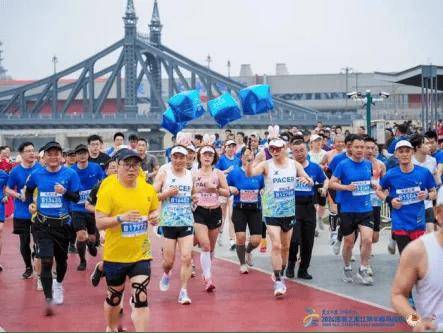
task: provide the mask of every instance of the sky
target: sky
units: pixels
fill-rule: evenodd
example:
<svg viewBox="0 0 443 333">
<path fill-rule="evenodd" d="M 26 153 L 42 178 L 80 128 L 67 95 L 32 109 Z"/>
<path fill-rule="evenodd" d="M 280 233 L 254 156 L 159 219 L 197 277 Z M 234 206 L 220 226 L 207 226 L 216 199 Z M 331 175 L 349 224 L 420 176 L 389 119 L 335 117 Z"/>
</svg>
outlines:
<svg viewBox="0 0 443 333">
<path fill-rule="evenodd" d="M 231 61 L 231 75 L 238 75 L 241 64 L 250 64 L 254 73 L 274 75 L 276 63 L 286 63 L 290 74 L 340 73 L 347 66 L 359 72 L 396 72 L 421 64 L 443 65 L 443 1 L 436 0 L 218 0 L 158 0 L 161 20 L 163 24 L 162 43 L 195 61 L 204 64 L 209 53 L 212 59 L 211 68 L 223 74 L 227 74 L 227 60 Z M 3 65 L 14 79 L 39 79 L 53 74 L 52 56 L 58 57 L 57 70 L 65 69 L 100 51 L 123 37 L 123 16 L 127 0 L 0 0 L 0 39 L 3 43 Z M 134 0 L 138 21 L 138 32 L 147 33 L 154 0 Z"/>
</svg>

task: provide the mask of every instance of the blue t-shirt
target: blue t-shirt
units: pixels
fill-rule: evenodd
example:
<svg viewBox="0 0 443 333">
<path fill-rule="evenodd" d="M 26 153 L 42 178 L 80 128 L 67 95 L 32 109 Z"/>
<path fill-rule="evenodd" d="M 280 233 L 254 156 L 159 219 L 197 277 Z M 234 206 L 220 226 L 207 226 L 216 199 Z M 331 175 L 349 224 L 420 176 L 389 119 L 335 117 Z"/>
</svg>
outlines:
<svg viewBox="0 0 443 333">
<path fill-rule="evenodd" d="M 6 171 L 0 170 L 0 223 L 3 223 L 5 220 L 5 206 L 1 199 L 3 199 L 4 195 L 4 189 L 7 184 L 9 175 L 5 172 Z"/>
<path fill-rule="evenodd" d="M 54 187 L 57 184 L 64 186 L 66 190 L 73 192 L 78 192 L 80 187 L 80 181 L 76 172 L 70 168 L 62 166 L 58 172 L 50 172 L 46 169 L 42 168 L 31 173 L 26 183 L 27 189 L 32 190 L 33 191 L 36 187 L 38 191 L 37 202 L 37 209 L 41 214 L 52 217 L 60 217 L 69 214 L 71 205 L 71 201 L 67 200 L 64 196 L 55 192 Z"/>
<path fill-rule="evenodd" d="M 312 162 L 308 162 L 308 165 L 303 169 L 313 180 L 315 184 L 321 184 L 325 182 L 326 176 L 324 172 L 318 164 Z M 303 184 L 297 180 L 295 188 L 295 197 L 305 197 L 314 195 L 315 188 L 307 184 Z"/>
<path fill-rule="evenodd" d="M 29 168 L 25 168 L 21 165 L 15 166 L 11 171 L 9 177 L 8 184 L 7 184 L 9 188 L 16 191 L 20 193 L 24 187 L 27 180 L 30 174 L 36 170 L 42 169 L 42 167 L 38 162 L 35 165 Z M 28 209 L 29 206 L 32 202 L 32 198 L 28 198 L 25 202 L 19 199 L 14 199 L 14 217 L 21 219 L 30 219 L 31 215 Z"/>
<path fill-rule="evenodd" d="M 239 190 L 239 194 L 234 196 L 234 206 L 240 203 L 255 204 L 256 202 L 258 209 L 261 205 L 261 201 L 260 190 L 264 188 L 264 177 L 261 175 L 253 177 L 247 177 L 245 172 L 242 167 L 236 166 L 229 174 L 227 178 L 228 185 L 235 187 Z"/>
<path fill-rule="evenodd" d="M 333 173 L 335 169 L 338 165 L 341 162 L 347 158 L 348 158 L 346 152 L 342 152 L 342 153 L 335 155 L 330 164 L 328 165 L 328 169 Z"/>
<path fill-rule="evenodd" d="M 357 188 L 353 191 L 337 191 L 340 195 L 340 211 L 346 213 L 364 213 L 372 211 L 371 199 L 370 195 L 371 189 L 372 165 L 370 161 L 364 160 L 360 162 L 356 162 L 348 158 L 338 164 L 334 171 L 333 175 L 340 180 L 342 185 L 356 184 Z"/>
<path fill-rule="evenodd" d="M 431 156 L 435 157 L 438 164 L 441 163 L 443 163 L 443 152 L 442 150 L 438 150 Z"/>
<path fill-rule="evenodd" d="M 236 167 L 241 166 L 241 162 L 239 158 L 235 156 L 231 159 L 224 155 L 225 154 L 221 155 L 215 166 L 215 168 L 216 168 L 222 171 L 226 170 L 231 166 L 235 168 Z"/>
<path fill-rule="evenodd" d="M 80 200 L 76 203 L 72 203 L 71 207 L 72 211 L 81 212 L 87 212 L 85 207 L 85 203 L 92 189 L 104 178 L 104 174 L 101 168 L 97 163 L 89 162 L 87 167 L 84 169 L 79 169 L 77 164 L 73 165 L 71 169 L 77 173 L 80 180 L 80 190 L 79 188 Z"/>
<path fill-rule="evenodd" d="M 403 206 L 399 209 L 391 208 L 392 230 L 402 230 L 406 231 L 425 230 L 426 226 L 425 215 L 425 205 L 423 200 L 421 201 L 418 200 L 418 193 L 426 189 L 429 190 L 436 187 L 433 176 L 427 168 L 414 165 L 414 169 L 409 173 L 402 172 L 399 166 L 393 168 L 387 171 L 386 175 L 379 181 L 382 188 L 389 190 L 389 195 L 393 198 L 400 198 Z"/>
</svg>

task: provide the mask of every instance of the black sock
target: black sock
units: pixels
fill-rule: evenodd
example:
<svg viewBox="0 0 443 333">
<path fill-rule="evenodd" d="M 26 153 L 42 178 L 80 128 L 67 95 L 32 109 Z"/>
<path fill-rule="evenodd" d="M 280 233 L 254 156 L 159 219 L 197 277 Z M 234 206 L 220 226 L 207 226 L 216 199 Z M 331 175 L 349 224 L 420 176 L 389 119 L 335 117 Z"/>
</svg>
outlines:
<svg viewBox="0 0 443 333">
<path fill-rule="evenodd" d="M 244 265 L 245 263 L 245 245 L 237 245 L 236 248 L 237 255 L 241 265 Z"/>
<path fill-rule="evenodd" d="M 85 241 L 77 241 L 77 249 L 81 262 L 83 262 L 85 261 L 86 243 Z"/>
<path fill-rule="evenodd" d="M 250 241 L 247 246 L 246 251 L 247 253 L 251 253 L 257 246 L 253 246 Z"/>
<path fill-rule="evenodd" d="M 280 270 L 274 270 L 274 274 L 275 278 L 276 281 L 280 281 L 281 280 L 280 276 L 281 272 Z"/>
</svg>

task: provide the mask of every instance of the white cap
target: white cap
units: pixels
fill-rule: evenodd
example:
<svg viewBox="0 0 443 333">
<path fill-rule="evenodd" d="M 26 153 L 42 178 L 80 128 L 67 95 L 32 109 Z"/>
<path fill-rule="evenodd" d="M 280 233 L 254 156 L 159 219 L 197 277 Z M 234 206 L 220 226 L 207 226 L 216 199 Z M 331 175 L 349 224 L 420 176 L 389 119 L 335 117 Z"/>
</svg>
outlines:
<svg viewBox="0 0 443 333">
<path fill-rule="evenodd" d="M 211 146 L 202 146 L 204 147 L 200 148 L 200 154 L 203 154 L 207 152 L 211 152 L 211 153 L 215 154 L 215 151 L 213 147 Z"/>
<path fill-rule="evenodd" d="M 438 189 L 436 204 L 437 207 L 443 205 L 443 187 L 440 187 L 439 191 Z"/>
<path fill-rule="evenodd" d="M 187 149 L 192 151 L 195 152 L 197 151 L 197 149 L 192 143 L 186 147 Z"/>
<path fill-rule="evenodd" d="M 274 146 L 274 147 L 278 147 L 280 148 L 285 146 L 285 141 L 283 139 L 279 138 L 274 138 L 269 141 L 269 147 Z"/>
<path fill-rule="evenodd" d="M 323 139 L 322 138 L 321 136 L 317 134 L 313 134 L 312 136 L 311 134 L 310 141 L 311 142 L 313 142 L 319 139 Z"/>
<path fill-rule="evenodd" d="M 174 153 L 179 153 L 185 155 L 189 154 L 188 153 L 187 149 L 184 147 L 179 145 L 174 147 L 173 147 L 171 151 L 171 155 L 176 154 Z"/>
<path fill-rule="evenodd" d="M 237 143 L 233 140 L 229 140 L 225 142 L 225 146 L 228 146 L 232 144 L 237 145 Z"/>
<path fill-rule="evenodd" d="M 409 141 L 405 140 L 400 140 L 400 141 L 396 143 L 395 147 L 395 151 L 396 150 L 402 147 L 408 147 L 412 149 L 413 149 L 413 147 L 411 143 Z"/>
</svg>

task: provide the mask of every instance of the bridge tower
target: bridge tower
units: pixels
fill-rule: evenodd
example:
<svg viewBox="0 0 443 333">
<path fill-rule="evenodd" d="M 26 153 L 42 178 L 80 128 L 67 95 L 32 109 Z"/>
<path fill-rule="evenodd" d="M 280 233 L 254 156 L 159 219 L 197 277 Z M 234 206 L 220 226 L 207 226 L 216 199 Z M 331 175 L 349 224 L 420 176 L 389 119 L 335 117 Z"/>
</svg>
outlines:
<svg viewBox="0 0 443 333">
<path fill-rule="evenodd" d="M 129 113 L 138 114 L 137 91 L 136 83 L 137 81 L 137 63 L 136 52 L 137 30 L 136 25 L 138 19 L 136 15 L 133 0 L 128 0 L 125 15 L 123 18 L 125 31 L 124 42 L 124 55 L 125 77 L 125 98 L 124 111 Z"/>
<path fill-rule="evenodd" d="M 162 89 L 161 60 L 157 57 L 153 55 L 148 56 L 152 79 L 154 84 L 151 87 L 151 112 L 161 112 L 160 106 L 157 100 L 153 98 L 154 94 L 154 90 L 158 92 L 159 96 L 162 96 Z M 149 40 L 152 45 L 158 47 L 161 43 L 161 33 L 163 25 L 161 24 L 158 6 L 157 0 L 155 0 L 152 13 L 151 21 L 149 25 Z"/>
</svg>

